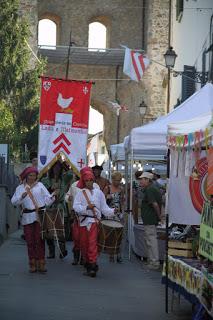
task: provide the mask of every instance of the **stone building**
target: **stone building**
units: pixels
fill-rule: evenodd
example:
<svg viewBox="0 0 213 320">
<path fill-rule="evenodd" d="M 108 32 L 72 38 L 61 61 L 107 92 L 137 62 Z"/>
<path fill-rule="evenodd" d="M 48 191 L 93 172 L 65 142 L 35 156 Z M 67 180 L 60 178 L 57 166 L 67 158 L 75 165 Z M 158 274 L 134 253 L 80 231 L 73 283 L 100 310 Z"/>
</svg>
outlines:
<svg viewBox="0 0 213 320">
<path fill-rule="evenodd" d="M 36 51 L 38 22 L 43 19 L 49 19 L 55 23 L 57 32 L 55 50 L 39 49 L 40 53 L 48 58 L 46 75 L 65 79 L 66 71 L 68 46 L 70 42 L 70 31 L 75 44 L 71 48 L 70 61 L 68 79 L 90 79 L 94 81 L 91 100 L 91 106 L 103 114 L 104 118 L 104 134 L 107 145 L 118 142 L 122 142 L 124 137 L 133 128 L 158 117 L 166 112 L 166 100 L 167 88 L 166 79 L 167 69 L 160 65 L 165 63 L 163 57 L 168 45 L 168 32 L 169 0 L 67 0 L 21 0 L 21 12 L 25 15 L 29 15 L 32 33 L 31 46 Z M 125 45 L 130 48 L 143 49 L 152 62 L 146 71 L 143 78 L 139 83 L 132 81 L 125 76 L 122 71 L 123 66 L 124 50 L 120 45 Z M 106 48 L 115 49 L 104 52 L 88 52 L 88 30 L 91 22 L 99 22 L 106 27 Z M 109 107 L 108 101 L 115 101 L 117 98 L 120 103 L 128 106 L 129 111 L 121 113 L 118 119 L 113 109 Z M 138 107 L 143 99 L 149 108 L 143 120 L 140 116 Z M 75 47 L 85 47 L 79 53 Z M 119 133 L 117 129 L 119 124 Z M 76 54 L 72 53 L 76 50 Z"/>
</svg>

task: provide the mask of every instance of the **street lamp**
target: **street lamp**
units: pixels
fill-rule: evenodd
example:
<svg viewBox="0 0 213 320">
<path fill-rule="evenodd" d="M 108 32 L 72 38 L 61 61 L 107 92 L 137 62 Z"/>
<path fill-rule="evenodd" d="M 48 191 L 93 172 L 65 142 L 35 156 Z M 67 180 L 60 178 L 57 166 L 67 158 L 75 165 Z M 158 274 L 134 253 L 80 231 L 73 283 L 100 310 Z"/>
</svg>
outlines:
<svg viewBox="0 0 213 320">
<path fill-rule="evenodd" d="M 138 105 L 139 111 L 141 116 L 144 117 L 147 111 L 147 107 L 148 108 L 144 101 L 142 101 L 139 106 Z"/>
<path fill-rule="evenodd" d="M 177 57 L 177 55 L 173 49 L 174 48 L 170 46 L 164 55 L 165 61 L 166 66 L 168 70 L 168 77 L 167 94 L 167 113 L 169 112 L 170 100 L 170 72 L 171 68 L 173 68 L 175 64 L 175 61 Z"/>
<path fill-rule="evenodd" d="M 174 67 L 176 58 L 177 58 L 177 54 L 176 53 L 173 49 L 173 47 L 169 47 L 169 48 L 164 55 L 166 67 L 169 69 Z"/>
</svg>

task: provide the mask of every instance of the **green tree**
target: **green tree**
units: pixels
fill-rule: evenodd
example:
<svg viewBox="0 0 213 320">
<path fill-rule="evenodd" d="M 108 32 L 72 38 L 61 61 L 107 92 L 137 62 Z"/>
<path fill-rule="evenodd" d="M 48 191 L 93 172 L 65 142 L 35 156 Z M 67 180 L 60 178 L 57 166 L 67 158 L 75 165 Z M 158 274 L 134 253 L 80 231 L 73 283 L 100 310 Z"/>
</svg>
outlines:
<svg viewBox="0 0 213 320">
<path fill-rule="evenodd" d="M 17 152 L 25 143 L 30 147 L 37 142 L 38 130 L 37 132 L 38 125 L 39 105 L 40 83 L 39 75 L 43 73 L 44 65 L 44 61 L 40 62 L 32 63 L 31 53 L 26 43 L 30 37 L 30 31 L 28 23 L 26 19 L 20 16 L 19 11 L 19 0 L 0 0 L 0 5 L 1 9 L 0 14 L 0 116 L 2 116 L 0 123 L 0 142 L 4 142 L 10 143 L 12 147 L 12 151 Z"/>
<path fill-rule="evenodd" d="M 4 142 L 5 143 L 9 143 L 10 137 L 13 136 L 14 132 L 14 127 L 13 116 L 11 112 L 4 102 L 0 101 L 0 141 Z"/>
</svg>

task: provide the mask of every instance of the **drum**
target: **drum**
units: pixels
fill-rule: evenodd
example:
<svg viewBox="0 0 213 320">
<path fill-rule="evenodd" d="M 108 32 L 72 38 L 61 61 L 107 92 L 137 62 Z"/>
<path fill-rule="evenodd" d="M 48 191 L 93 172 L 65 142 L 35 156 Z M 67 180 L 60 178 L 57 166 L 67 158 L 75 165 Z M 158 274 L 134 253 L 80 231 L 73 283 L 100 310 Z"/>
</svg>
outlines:
<svg viewBox="0 0 213 320">
<path fill-rule="evenodd" d="M 41 213 L 39 213 L 39 217 L 41 225 L 42 240 L 43 239 L 49 239 L 65 241 L 64 218 L 64 211 L 60 209 L 56 208 L 49 208 L 47 209 Z"/>
<path fill-rule="evenodd" d="M 99 224 L 98 245 L 99 251 L 110 254 L 110 255 L 119 253 L 119 248 L 122 240 L 123 232 L 123 226 L 119 221 L 111 220 L 101 220 Z"/>
</svg>

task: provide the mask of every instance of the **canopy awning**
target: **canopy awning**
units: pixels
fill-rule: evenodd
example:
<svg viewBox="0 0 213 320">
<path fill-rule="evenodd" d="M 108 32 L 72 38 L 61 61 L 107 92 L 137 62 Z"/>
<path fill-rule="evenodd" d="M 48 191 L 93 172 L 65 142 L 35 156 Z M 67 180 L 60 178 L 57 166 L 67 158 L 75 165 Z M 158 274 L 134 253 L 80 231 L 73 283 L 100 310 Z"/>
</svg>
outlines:
<svg viewBox="0 0 213 320">
<path fill-rule="evenodd" d="M 123 65 L 125 52 L 125 48 L 106 48 L 102 49 L 98 48 L 97 49 L 85 47 L 79 47 L 71 46 L 70 49 L 69 60 L 70 64 L 98 65 L 114 66 Z M 45 45 L 38 47 L 38 51 L 40 55 L 47 58 L 49 63 L 66 63 L 68 56 L 69 46 L 49 46 Z M 143 50 L 134 50 L 138 52 L 143 52 Z"/>
</svg>

